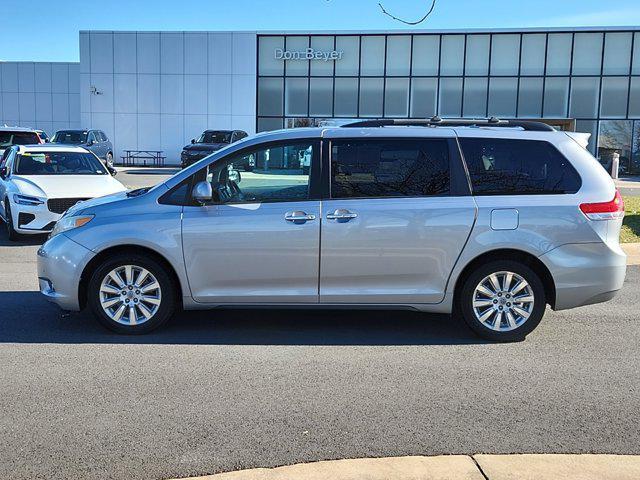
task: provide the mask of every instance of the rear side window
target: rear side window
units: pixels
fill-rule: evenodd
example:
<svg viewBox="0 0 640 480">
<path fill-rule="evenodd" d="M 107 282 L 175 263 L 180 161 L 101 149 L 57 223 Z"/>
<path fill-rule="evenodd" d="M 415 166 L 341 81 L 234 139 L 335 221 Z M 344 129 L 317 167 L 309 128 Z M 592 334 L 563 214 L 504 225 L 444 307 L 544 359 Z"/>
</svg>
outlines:
<svg viewBox="0 0 640 480">
<path fill-rule="evenodd" d="M 441 139 L 389 139 L 355 140 L 333 141 L 331 152 L 331 198 L 407 197 L 416 197 L 448 194 L 450 189 L 449 153 L 447 140 Z"/>
<path fill-rule="evenodd" d="M 474 195 L 564 194 L 577 192 L 581 185 L 581 179 L 572 165 L 553 145 L 545 141 L 481 138 L 461 138 L 460 143 L 469 171 Z"/>
</svg>

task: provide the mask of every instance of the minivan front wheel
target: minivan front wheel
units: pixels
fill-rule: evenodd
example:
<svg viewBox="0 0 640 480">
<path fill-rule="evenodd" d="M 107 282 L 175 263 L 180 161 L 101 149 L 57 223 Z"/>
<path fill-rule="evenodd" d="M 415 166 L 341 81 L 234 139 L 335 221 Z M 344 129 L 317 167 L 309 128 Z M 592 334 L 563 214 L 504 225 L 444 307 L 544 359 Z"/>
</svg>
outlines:
<svg viewBox="0 0 640 480">
<path fill-rule="evenodd" d="M 543 317 L 546 306 L 546 301 L 543 283 L 537 274 L 525 264 L 516 261 L 506 260 L 489 262 L 479 267 L 468 276 L 464 283 L 458 299 L 458 307 L 465 321 L 473 331 L 483 338 L 496 341 L 513 341 L 522 340 L 528 334 L 535 329 Z"/>
<path fill-rule="evenodd" d="M 129 334 L 138 334 L 147 333 L 163 325 L 173 314 L 175 307 L 175 288 L 171 278 L 164 267 L 150 257 L 132 254 L 121 254 L 110 258 L 96 269 L 90 279 L 88 291 L 88 303 L 95 317 L 106 327 L 118 333 Z"/>
</svg>

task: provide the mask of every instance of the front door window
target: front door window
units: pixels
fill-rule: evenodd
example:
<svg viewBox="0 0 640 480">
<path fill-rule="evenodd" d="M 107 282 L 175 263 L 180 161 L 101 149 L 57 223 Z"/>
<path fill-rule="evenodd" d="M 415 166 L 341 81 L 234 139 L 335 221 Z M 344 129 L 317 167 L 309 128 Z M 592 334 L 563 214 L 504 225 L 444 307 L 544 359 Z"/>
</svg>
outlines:
<svg viewBox="0 0 640 480">
<path fill-rule="evenodd" d="M 215 203 L 225 204 L 244 203 L 263 203 L 303 201 L 309 199 L 310 183 L 310 167 L 315 147 L 314 142 L 308 141 L 287 145 L 278 145 L 246 152 L 228 157 L 212 163 L 198 175 L 197 181 L 205 180 L 211 183 Z"/>
</svg>

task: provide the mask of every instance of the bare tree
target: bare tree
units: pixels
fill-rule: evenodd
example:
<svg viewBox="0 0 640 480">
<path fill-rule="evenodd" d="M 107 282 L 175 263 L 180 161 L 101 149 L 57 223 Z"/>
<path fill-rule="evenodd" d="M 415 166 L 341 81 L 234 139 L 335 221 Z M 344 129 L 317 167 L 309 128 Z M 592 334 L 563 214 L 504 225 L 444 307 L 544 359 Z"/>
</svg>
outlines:
<svg viewBox="0 0 640 480">
<path fill-rule="evenodd" d="M 384 14 L 395 20 L 403 23 L 409 25 L 417 25 L 423 22 L 431 15 L 434 10 L 437 0 L 432 0 L 431 5 L 429 9 L 423 17 L 416 21 L 408 21 L 397 17 L 387 11 L 381 3 L 378 4 L 383 14 Z"/>
</svg>

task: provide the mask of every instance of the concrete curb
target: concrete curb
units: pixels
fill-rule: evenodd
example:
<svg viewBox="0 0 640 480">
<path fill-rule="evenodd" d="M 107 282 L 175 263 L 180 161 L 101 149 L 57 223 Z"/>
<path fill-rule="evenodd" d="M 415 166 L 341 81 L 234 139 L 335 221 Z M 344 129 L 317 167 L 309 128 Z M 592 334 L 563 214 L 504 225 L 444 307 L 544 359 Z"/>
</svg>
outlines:
<svg viewBox="0 0 640 480">
<path fill-rule="evenodd" d="M 636 480 L 640 478 L 640 456 L 611 455 L 529 454 L 507 455 L 481 455 L 417 456 L 362 459 L 349 459 L 298 464 L 273 468 L 260 468 L 191 478 L 190 480 Z"/>
<path fill-rule="evenodd" d="M 487 479 L 492 480 L 632 480 L 640 479 L 640 456 L 610 455 L 596 455 L 592 454 L 578 455 L 555 454 L 549 455 L 521 454 L 523 455 L 474 455 L 475 459 Z"/>
<path fill-rule="evenodd" d="M 640 265 L 640 243 L 622 243 L 621 246 L 623 250 L 627 255 L 627 265 Z"/>
</svg>

